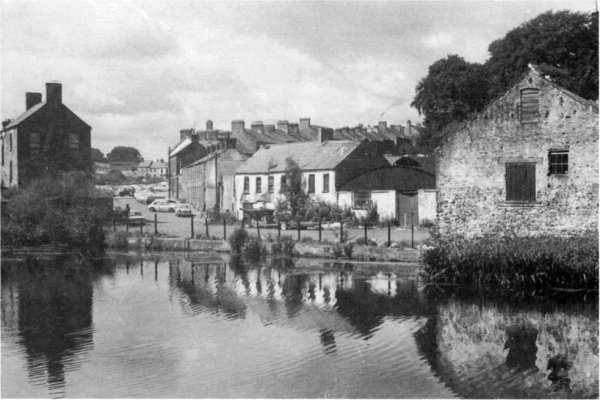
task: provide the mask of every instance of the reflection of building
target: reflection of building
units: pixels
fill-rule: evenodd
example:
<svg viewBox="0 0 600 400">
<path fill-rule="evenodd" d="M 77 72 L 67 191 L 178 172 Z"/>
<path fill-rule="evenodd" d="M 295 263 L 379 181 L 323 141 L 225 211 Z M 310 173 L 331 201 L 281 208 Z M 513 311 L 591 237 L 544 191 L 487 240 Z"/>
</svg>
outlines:
<svg viewBox="0 0 600 400">
<path fill-rule="evenodd" d="M 65 384 L 65 372 L 78 364 L 82 355 L 91 348 L 93 339 L 92 322 L 92 306 L 93 298 L 92 277 L 88 266 L 78 267 L 76 262 L 64 257 L 60 257 L 52 262 L 60 267 L 52 268 L 51 273 L 47 273 L 45 265 L 31 265 L 36 261 L 28 261 L 29 265 L 20 265 L 8 271 L 15 275 L 8 277 L 3 276 L 2 299 L 3 325 L 6 317 L 10 322 L 18 319 L 18 334 L 28 356 L 28 368 L 31 381 L 37 381 L 45 376 L 50 393 L 64 396 Z M 17 319 L 5 314 L 16 313 Z M 12 294 L 13 298 L 4 296 L 8 293 Z M 17 307 L 12 304 L 16 297 Z M 5 280 L 10 280 L 10 284 L 5 284 Z"/>
</svg>

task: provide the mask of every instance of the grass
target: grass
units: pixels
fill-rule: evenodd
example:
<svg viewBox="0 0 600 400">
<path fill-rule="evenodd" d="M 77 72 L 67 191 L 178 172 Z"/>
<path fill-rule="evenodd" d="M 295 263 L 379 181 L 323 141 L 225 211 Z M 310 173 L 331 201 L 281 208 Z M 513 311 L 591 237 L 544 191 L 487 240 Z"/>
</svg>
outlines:
<svg viewBox="0 0 600 400">
<path fill-rule="evenodd" d="M 576 290 L 598 290 L 598 233 L 567 238 L 553 237 L 491 238 L 438 240 L 434 248 L 425 252 L 423 258 L 424 265 L 421 275 L 426 283 L 456 285 L 477 288 L 503 288 L 523 290 L 535 290 L 553 288 Z"/>
</svg>

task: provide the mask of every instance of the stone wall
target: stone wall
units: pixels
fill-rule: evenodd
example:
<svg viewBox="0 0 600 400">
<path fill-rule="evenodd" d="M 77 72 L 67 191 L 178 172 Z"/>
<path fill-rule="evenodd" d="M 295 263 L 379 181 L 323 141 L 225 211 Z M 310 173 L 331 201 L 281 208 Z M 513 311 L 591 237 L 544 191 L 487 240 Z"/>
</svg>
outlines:
<svg viewBox="0 0 600 400">
<path fill-rule="evenodd" d="M 448 136 L 438 149 L 437 182 L 438 187 L 437 204 L 438 225 L 442 234 L 459 234 L 467 236 L 479 236 L 489 234 L 528 236 L 545 235 L 567 235 L 597 230 L 598 216 L 598 111 L 597 104 L 583 100 L 550 82 L 533 70 L 525 78 L 454 134 Z M 505 163 L 517 161 L 535 162 L 535 203 L 518 203 L 506 201 Z M 525 88 L 539 88 L 539 121 L 532 123 L 521 123 L 521 91 Z M 568 172 L 563 175 L 549 174 L 549 151 L 568 148 Z"/>
</svg>

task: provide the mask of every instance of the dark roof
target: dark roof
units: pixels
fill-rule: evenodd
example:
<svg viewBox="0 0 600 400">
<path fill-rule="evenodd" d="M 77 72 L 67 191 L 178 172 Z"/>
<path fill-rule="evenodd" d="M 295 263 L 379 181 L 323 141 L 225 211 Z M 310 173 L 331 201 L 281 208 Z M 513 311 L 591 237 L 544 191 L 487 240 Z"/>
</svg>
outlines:
<svg viewBox="0 0 600 400">
<path fill-rule="evenodd" d="M 310 142 L 302 142 L 270 145 L 261 148 L 255 154 L 239 167 L 236 173 L 255 173 L 284 172 L 286 168 L 286 158 L 293 158 L 302 170 L 322 170 L 333 169 L 347 157 L 353 151 L 361 144 L 355 141 L 330 141 L 320 142 L 312 141 Z"/>
<path fill-rule="evenodd" d="M 351 180 L 343 185 L 339 191 L 365 191 L 388 190 L 394 190 L 404 192 L 413 192 L 422 189 L 435 189 L 435 175 L 419 169 L 414 168 L 394 167 L 385 167 L 367 172 Z"/>
<path fill-rule="evenodd" d="M 6 131 L 15 128 L 30 117 L 46 106 L 47 102 L 41 102 L 31 107 L 18 117 L 10 122 L 7 126 L 2 129 L 2 131 Z M 63 107 L 76 118 L 82 123 L 87 126 L 90 127 L 90 126 L 65 105 L 61 103 L 62 108 Z"/>
<path fill-rule="evenodd" d="M 406 167 L 419 169 L 432 174 L 435 174 L 436 168 L 436 160 L 435 156 L 431 155 L 408 155 L 397 158 L 392 165 L 396 167 Z"/>
</svg>

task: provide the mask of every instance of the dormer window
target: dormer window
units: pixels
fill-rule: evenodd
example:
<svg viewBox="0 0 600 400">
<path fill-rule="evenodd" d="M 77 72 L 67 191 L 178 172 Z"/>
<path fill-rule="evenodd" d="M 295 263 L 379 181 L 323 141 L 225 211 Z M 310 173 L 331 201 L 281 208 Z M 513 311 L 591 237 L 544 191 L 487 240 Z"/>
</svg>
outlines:
<svg viewBox="0 0 600 400">
<path fill-rule="evenodd" d="M 539 90 L 535 88 L 527 88 L 522 90 L 521 91 L 521 123 L 532 123 L 539 122 L 540 115 L 539 104 Z"/>
</svg>

